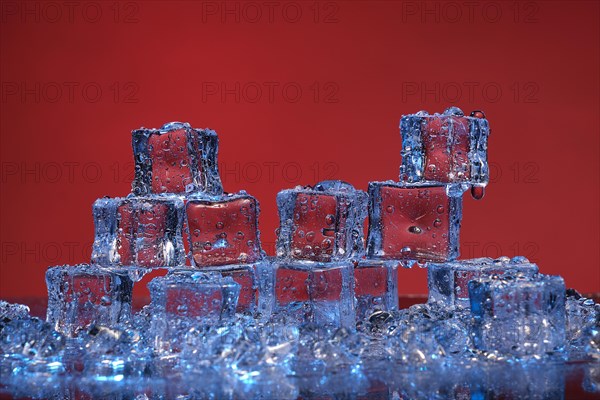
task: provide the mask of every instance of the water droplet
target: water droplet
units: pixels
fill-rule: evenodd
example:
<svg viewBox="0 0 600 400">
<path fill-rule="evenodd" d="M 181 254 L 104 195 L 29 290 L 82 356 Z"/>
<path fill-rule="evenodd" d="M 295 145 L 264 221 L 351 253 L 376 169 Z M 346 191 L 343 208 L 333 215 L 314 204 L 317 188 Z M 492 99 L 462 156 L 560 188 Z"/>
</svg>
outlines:
<svg viewBox="0 0 600 400">
<path fill-rule="evenodd" d="M 479 200 L 483 198 L 485 194 L 485 187 L 483 186 L 472 186 L 471 189 L 471 194 L 474 199 Z"/>
<path fill-rule="evenodd" d="M 220 221 L 216 223 L 216 228 L 219 229 L 223 229 L 224 225 L 224 223 Z"/>
<path fill-rule="evenodd" d="M 331 214 L 328 214 L 325 220 L 328 225 L 332 225 L 335 221 L 335 217 Z"/>
<path fill-rule="evenodd" d="M 324 239 L 322 243 L 322 247 L 325 249 L 329 249 L 331 247 L 332 243 L 330 239 Z"/>
<path fill-rule="evenodd" d="M 401 249 L 401 253 L 403 256 L 407 256 L 411 254 L 412 253 L 412 249 L 410 247 L 406 246 Z"/>
<path fill-rule="evenodd" d="M 470 116 L 476 118 L 485 119 L 486 117 L 484 112 L 480 110 L 475 110 L 471 112 Z"/>
<path fill-rule="evenodd" d="M 417 226 L 410 226 L 408 229 L 409 232 L 415 234 L 420 234 L 422 233 L 422 229 Z"/>
<path fill-rule="evenodd" d="M 212 249 L 212 244 L 209 242 L 205 242 L 203 247 L 205 251 L 206 249 L 207 251 Z"/>
<path fill-rule="evenodd" d="M 437 209 L 435 210 L 440 214 L 444 213 L 445 209 L 443 205 L 438 205 Z"/>
<path fill-rule="evenodd" d="M 393 213 L 395 209 L 393 205 L 389 205 L 386 207 L 386 211 L 389 213 Z"/>
<path fill-rule="evenodd" d="M 306 233 L 306 239 L 308 242 L 312 242 L 313 241 L 315 237 L 315 233 L 313 231 L 309 231 L 311 232 Z"/>
<path fill-rule="evenodd" d="M 446 115 L 456 116 L 460 117 L 464 116 L 464 113 L 460 108 L 456 107 L 453 106 L 446 109 L 443 114 Z"/>
<path fill-rule="evenodd" d="M 440 219 L 436 219 L 433 223 L 433 226 L 437 228 L 438 228 L 442 225 L 442 221 Z"/>
<path fill-rule="evenodd" d="M 244 238 L 244 233 L 240 231 L 239 230 L 236 234 L 236 237 L 241 240 L 242 239 Z"/>
</svg>

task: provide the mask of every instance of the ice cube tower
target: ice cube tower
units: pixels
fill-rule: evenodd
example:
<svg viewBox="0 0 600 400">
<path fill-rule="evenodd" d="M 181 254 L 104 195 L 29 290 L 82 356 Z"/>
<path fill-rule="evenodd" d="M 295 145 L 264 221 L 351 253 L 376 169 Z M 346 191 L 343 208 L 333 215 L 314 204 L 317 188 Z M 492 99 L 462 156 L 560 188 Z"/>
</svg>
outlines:
<svg viewBox="0 0 600 400">
<path fill-rule="evenodd" d="M 217 278 L 230 282 L 239 289 L 232 291 L 227 307 L 242 313 L 269 315 L 269 302 L 260 301 L 271 286 L 271 271 L 261 247 L 258 226 L 259 205 L 257 200 L 245 192 L 224 194 L 218 170 L 218 136 L 213 130 L 192 128 L 188 123 L 173 122 L 156 129 L 141 128 L 132 132 L 132 142 L 135 164 L 135 177 L 132 183 L 132 193 L 124 198 L 99 198 L 93 205 L 95 232 L 91 266 L 59 267 L 48 270 L 47 277 L 50 302 L 48 317 L 60 330 L 73 335 L 94 323 L 117 324 L 129 318 L 132 288 L 131 272 L 159 268 L 168 268 L 168 275 L 153 279 L 151 286 L 153 313 L 163 315 L 165 320 L 180 317 L 174 310 L 196 308 L 196 320 L 211 320 L 214 308 L 197 306 L 199 298 L 219 284 Z M 192 276 L 195 270 L 202 270 L 207 278 Z M 172 296 L 161 296 L 163 292 L 182 294 L 176 299 Z M 187 263 L 184 241 L 188 244 L 190 251 Z M 263 281 L 268 285 L 261 291 Z"/>
<path fill-rule="evenodd" d="M 560 319 L 560 278 L 537 275 L 538 267 L 522 257 L 491 259 L 458 260 L 463 193 L 470 187 L 474 197 L 480 199 L 489 178 L 487 160 L 487 140 L 490 130 L 482 111 L 474 111 L 468 116 L 454 106 L 439 114 L 418 113 L 401 117 L 402 157 L 399 181 L 370 182 L 368 194 L 343 181 L 325 181 L 282 191 L 276 196 L 280 220 L 274 259 L 265 256 L 260 243 L 258 200 L 243 191 L 234 194 L 224 193 L 217 165 L 218 137 L 211 129 L 193 129 L 188 123 L 171 122 L 158 129 L 140 129 L 132 131 L 135 171 L 131 194 L 123 198 L 101 198 L 94 203 L 95 238 L 91 265 L 54 267 L 47 272 L 49 298 L 48 319 L 58 330 L 72 336 L 94 323 L 113 325 L 129 320 L 132 286 L 130 270 L 166 268 L 169 273 L 150 282 L 152 330 L 157 347 L 171 351 L 179 329 L 230 321 L 236 312 L 266 320 L 272 316 L 300 325 L 354 328 L 356 319 L 364 320 L 377 311 L 391 311 L 398 307 L 397 279 L 402 279 L 402 269 L 418 265 L 428 267 L 429 303 L 471 312 L 477 318 L 477 344 L 482 350 L 508 352 L 514 348 L 509 339 L 492 337 L 501 310 L 489 309 L 490 302 L 508 304 L 507 309 L 525 307 L 523 314 L 508 316 L 520 319 L 524 332 L 530 332 L 536 318 L 555 327 L 556 335 L 543 341 L 549 346 L 533 345 L 518 354 L 539 354 L 559 347 L 565 321 Z M 363 223 L 369 216 L 367 245 L 363 236 Z M 186 257 L 185 242 L 190 250 Z"/>
</svg>

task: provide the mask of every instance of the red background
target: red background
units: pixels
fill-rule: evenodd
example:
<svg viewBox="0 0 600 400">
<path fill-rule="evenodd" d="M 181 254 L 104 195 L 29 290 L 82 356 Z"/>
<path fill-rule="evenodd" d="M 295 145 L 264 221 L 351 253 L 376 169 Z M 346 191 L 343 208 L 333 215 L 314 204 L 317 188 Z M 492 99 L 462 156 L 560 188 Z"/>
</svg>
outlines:
<svg viewBox="0 0 600 400">
<path fill-rule="evenodd" d="M 423 109 L 440 112 L 449 105 L 484 110 L 493 129 L 488 147 L 493 179 L 482 202 L 465 197 L 462 234 L 462 257 L 526 255 L 538 263 L 543 273 L 564 275 L 567 285 L 584 292 L 600 292 L 599 244 L 599 2 L 318 2 L 228 3 L 225 15 L 222 2 L 76 2 L 72 14 L 64 3 L 2 1 L 1 30 L 1 247 L 0 297 L 45 295 L 44 271 L 48 265 L 88 262 L 93 236 L 91 204 L 97 197 L 127 195 L 132 174 L 131 130 L 140 126 L 157 127 L 170 120 L 189 121 L 193 126 L 214 128 L 219 133 L 221 173 L 226 191 L 247 190 L 261 201 L 260 226 L 265 247 L 271 251 L 278 222 L 274 196 L 279 190 L 328 178 L 342 178 L 365 190 L 369 181 L 397 179 L 400 160 L 399 116 Z M 400 271 L 401 293 L 425 293 L 425 270 Z M 211 95 L 213 88 L 234 91 Z"/>
</svg>

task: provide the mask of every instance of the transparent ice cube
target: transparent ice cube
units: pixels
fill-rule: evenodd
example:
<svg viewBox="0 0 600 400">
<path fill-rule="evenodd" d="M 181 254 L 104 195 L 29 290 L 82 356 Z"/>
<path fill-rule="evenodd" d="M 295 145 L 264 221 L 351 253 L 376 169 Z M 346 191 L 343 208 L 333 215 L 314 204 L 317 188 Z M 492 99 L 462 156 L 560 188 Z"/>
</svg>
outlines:
<svg viewBox="0 0 600 400">
<path fill-rule="evenodd" d="M 362 320 L 367 318 L 376 311 L 390 311 L 398 308 L 398 294 L 397 281 L 399 261 L 364 259 L 359 261 L 354 270 L 355 306 L 357 320 Z"/>
<path fill-rule="evenodd" d="M 84 264 L 72 266 L 58 266 L 47 269 L 46 280 L 48 291 L 48 298 L 47 321 L 53 325 L 56 330 L 68 336 L 75 336 L 82 330 L 95 323 L 110 326 L 126 321 L 130 318 L 131 308 L 131 299 L 133 283 L 128 275 Z"/>
<path fill-rule="evenodd" d="M 473 111 L 470 116 L 466 116 L 458 107 L 450 107 L 442 114 L 429 114 L 425 112 L 402 116 L 400 123 L 400 131 L 402 139 L 402 163 L 400 169 L 400 181 L 412 183 L 426 181 L 448 183 L 465 183 L 476 186 L 473 193 L 476 198 L 483 196 L 483 189 L 489 181 L 489 169 L 487 159 L 487 142 L 490 131 L 488 122 L 482 111 Z"/>
<path fill-rule="evenodd" d="M 132 141 L 135 164 L 135 176 L 132 186 L 132 192 L 137 195 L 168 193 L 184 193 L 194 191 L 199 191 L 214 194 L 222 194 L 222 186 L 219 174 L 217 158 L 218 154 L 218 137 L 215 131 L 208 129 L 199 129 L 193 128 L 187 123 L 171 122 L 158 129 L 149 129 L 143 128 L 132 131 Z"/>
<path fill-rule="evenodd" d="M 442 263 L 427 263 L 428 272 L 429 302 L 436 302 L 446 306 L 465 308 L 470 306 L 469 298 L 468 283 L 471 280 L 492 275 L 514 274 L 519 273 L 525 274 L 530 276 L 537 273 L 538 269 L 537 265 L 530 262 L 524 257 L 515 257 L 511 259 L 507 257 L 501 257 L 496 259 L 484 258 L 458 260 Z"/>
<path fill-rule="evenodd" d="M 369 182 L 369 228 L 367 256 L 371 258 L 414 260 L 421 263 L 429 261 L 439 262 L 456 259 L 459 254 L 459 233 L 462 215 L 462 188 L 457 185 L 435 184 L 406 184 L 387 181 L 387 182 Z"/>
<path fill-rule="evenodd" d="M 254 263 L 264 258 L 264 253 L 261 248 L 258 225 L 259 207 L 258 201 L 253 197 L 243 192 L 218 196 L 211 196 L 200 194 L 188 197 L 186 208 L 186 219 L 191 252 L 191 259 L 194 265 L 199 268 L 218 266 Z"/>
<path fill-rule="evenodd" d="M 174 270 L 165 276 L 154 278 L 148 285 L 151 296 L 151 308 L 152 318 L 151 327 L 152 335 L 155 339 L 155 345 L 159 351 L 181 351 L 181 339 L 190 328 L 215 325 L 231 321 L 234 317 L 241 287 L 230 277 L 223 277 L 217 273 L 206 273 L 183 270 Z"/>
<path fill-rule="evenodd" d="M 516 276 L 506 275 L 499 277 L 479 278 L 468 283 L 471 309 L 474 319 L 474 345 L 481 350 L 516 356 L 538 356 L 557 353 L 565 347 L 565 286 L 562 277 L 538 274 L 530 277 L 518 274 Z"/>
<path fill-rule="evenodd" d="M 274 312 L 292 321 L 301 325 L 314 323 L 321 326 L 344 327 L 354 329 L 355 325 L 353 264 L 349 262 L 315 263 L 311 262 L 292 262 L 276 260 L 274 264 L 275 284 Z"/>
<path fill-rule="evenodd" d="M 95 229 L 95 237 L 92 255 L 92 262 L 104 266 L 168 267 L 185 265 L 185 253 L 182 236 L 183 216 L 183 202 L 180 197 L 173 196 L 157 197 L 140 197 L 130 196 L 125 198 L 101 198 L 94 203 L 93 210 Z"/>
<path fill-rule="evenodd" d="M 281 191 L 277 196 L 277 203 L 280 220 L 277 243 L 277 256 L 286 258 L 290 260 L 305 260 L 325 262 L 358 257 L 364 254 L 363 223 L 366 216 L 366 206 L 367 196 L 363 191 L 357 190 L 350 184 L 340 181 L 323 181 L 312 187 L 299 187 Z"/>
</svg>

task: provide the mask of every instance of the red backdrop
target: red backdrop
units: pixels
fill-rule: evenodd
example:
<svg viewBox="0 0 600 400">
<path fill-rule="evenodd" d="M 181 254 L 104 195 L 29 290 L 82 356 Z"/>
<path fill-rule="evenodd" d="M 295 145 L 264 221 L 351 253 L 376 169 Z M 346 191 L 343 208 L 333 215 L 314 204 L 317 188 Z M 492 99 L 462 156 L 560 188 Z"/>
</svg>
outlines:
<svg viewBox="0 0 600 400">
<path fill-rule="evenodd" d="M 247 190 L 261 201 L 260 226 L 265 247 L 271 252 L 278 222 L 275 199 L 278 190 L 327 178 L 342 178 L 365 190 L 369 181 L 397 179 L 400 160 L 399 116 L 423 109 L 440 112 L 449 105 L 485 111 L 493 129 L 489 144 L 492 181 L 482 202 L 465 197 L 461 252 L 463 257 L 524 255 L 538 262 L 543 273 L 564 275 L 568 286 L 587 292 L 600 291 L 599 244 L 599 2 L 275 2 L 21 2 L 1 1 L 1 49 L 1 297 L 44 295 L 44 271 L 48 265 L 88 262 L 93 234 L 91 204 L 97 197 L 127 195 L 133 175 L 130 131 L 141 126 L 157 127 L 170 120 L 189 121 L 193 126 L 214 128 L 220 134 L 220 169 L 226 191 Z M 423 269 L 400 272 L 401 293 L 425 293 L 426 279 Z"/>
</svg>

